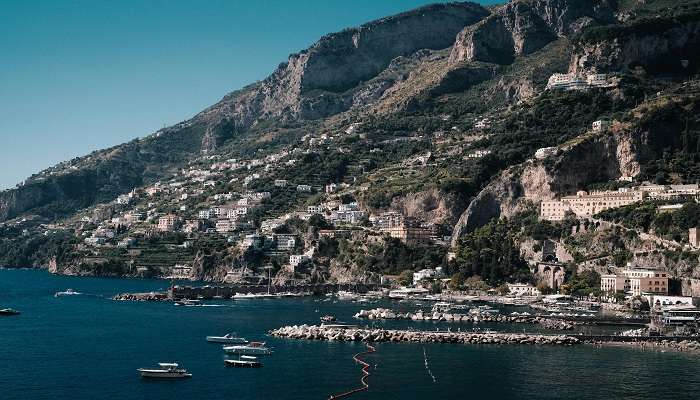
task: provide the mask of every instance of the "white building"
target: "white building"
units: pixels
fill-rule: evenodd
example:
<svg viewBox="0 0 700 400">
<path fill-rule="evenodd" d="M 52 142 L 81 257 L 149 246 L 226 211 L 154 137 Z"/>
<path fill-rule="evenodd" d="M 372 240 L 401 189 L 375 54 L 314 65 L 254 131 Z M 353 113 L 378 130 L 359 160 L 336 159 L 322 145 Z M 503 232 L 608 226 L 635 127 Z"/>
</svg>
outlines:
<svg viewBox="0 0 700 400">
<path fill-rule="evenodd" d="M 312 214 L 319 214 L 323 213 L 324 209 L 325 208 L 321 205 L 313 205 L 307 207 L 307 213 Z"/>
<path fill-rule="evenodd" d="M 535 287 L 530 284 L 520 283 L 513 283 L 515 284 L 508 283 L 507 285 L 509 290 L 509 294 L 517 296 L 538 296 L 542 293 Z"/>
<path fill-rule="evenodd" d="M 299 192 L 311 192 L 312 188 L 310 185 L 300 184 L 302 185 L 297 185 L 296 190 Z"/>
<path fill-rule="evenodd" d="M 592 123 L 592 128 L 593 132 L 604 132 L 608 130 L 612 125 L 611 121 L 607 120 L 597 120 Z"/>
<path fill-rule="evenodd" d="M 287 181 L 285 180 L 279 179 L 274 181 L 274 186 L 277 187 L 286 187 L 287 185 Z"/>
<path fill-rule="evenodd" d="M 552 75 L 548 80 L 547 89 L 577 90 L 587 89 L 588 87 L 586 80 L 579 76 L 574 74 L 561 74 L 557 73 Z"/>
<path fill-rule="evenodd" d="M 444 277 L 442 267 L 438 267 L 434 269 L 424 269 L 413 273 L 413 284 L 416 285 L 425 279 L 431 280 L 440 278 Z"/>
<path fill-rule="evenodd" d="M 310 257 L 306 255 L 290 255 L 289 258 L 289 264 L 293 267 L 295 267 L 304 262 L 311 259 L 310 258 Z"/>
</svg>

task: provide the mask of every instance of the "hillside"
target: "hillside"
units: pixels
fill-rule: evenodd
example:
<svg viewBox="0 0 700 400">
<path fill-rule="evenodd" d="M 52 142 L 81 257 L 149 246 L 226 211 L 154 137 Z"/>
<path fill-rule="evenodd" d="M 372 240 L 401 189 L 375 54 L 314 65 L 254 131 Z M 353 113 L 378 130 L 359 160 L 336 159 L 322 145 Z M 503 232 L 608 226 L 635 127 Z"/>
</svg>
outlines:
<svg viewBox="0 0 700 400">
<path fill-rule="evenodd" d="M 62 163 L 27 179 L 21 186 L 0 193 L 0 265 L 41 267 L 65 274 L 171 277 L 233 282 L 261 280 L 263 266 L 272 266 L 276 282 L 377 282 L 380 276 L 442 265 L 450 276 L 482 276 L 489 284 L 528 279 L 527 265 L 537 260 L 539 241 L 555 241 L 568 255 L 573 273 L 634 261 L 641 265 L 661 262 L 680 279 L 700 278 L 697 250 L 654 249 L 654 231 L 622 235 L 630 218 L 606 216 L 620 224 L 569 232 L 600 217 L 552 222 L 538 220 L 537 205 L 585 190 L 639 185 L 646 181 L 664 184 L 694 183 L 700 179 L 698 96 L 700 88 L 700 1 L 646 2 L 628 0 L 513 0 L 502 6 L 486 8 L 472 2 L 431 5 L 324 36 L 310 48 L 289 56 L 268 78 L 231 93 L 190 119 L 137 140 Z M 663 240 L 683 240 L 666 223 Z M 610 129 L 594 130 L 593 122 L 611 121 Z"/>
</svg>

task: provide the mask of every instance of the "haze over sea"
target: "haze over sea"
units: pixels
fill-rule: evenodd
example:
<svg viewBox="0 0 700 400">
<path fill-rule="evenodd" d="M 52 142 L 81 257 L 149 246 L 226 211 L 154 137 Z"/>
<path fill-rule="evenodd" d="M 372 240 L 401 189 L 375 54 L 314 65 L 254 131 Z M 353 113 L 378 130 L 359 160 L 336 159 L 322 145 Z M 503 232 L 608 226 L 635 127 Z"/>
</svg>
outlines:
<svg viewBox="0 0 700 400">
<path fill-rule="evenodd" d="M 334 314 L 342 321 L 353 322 L 352 315 L 360 309 L 381 306 L 399 307 L 398 303 L 365 304 L 314 297 L 295 299 L 217 301 L 208 303 L 219 307 L 177 307 L 170 303 L 113 302 L 109 297 L 120 292 L 139 292 L 163 289 L 170 283 L 162 280 L 138 280 L 55 276 L 39 270 L 0 270 L 0 305 L 21 310 L 21 316 L 0 318 L 0 396 L 3 400 L 74 399 L 323 399 L 358 385 L 360 370 L 350 357 L 365 348 L 362 344 L 281 340 L 265 336 L 268 330 L 290 324 L 316 324 L 322 314 Z M 696 399 L 700 388 L 700 366 L 696 355 L 618 347 L 595 348 L 591 346 L 549 347 L 500 345 L 399 344 L 381 343 L 367 360 L 372 365 L 369 390 L 350 397 L 356 399 L 507 399 L 526 398 L 549 399 Z M 250 340 L 264 340 L 274 348 L 274 354 L 263 359 L 263 368 L 254 370 L 225 368 L 221 346 L 205 342 L 205 336 L 225 333 L 233 330 Z M 186 381 L 151 382 L 140 379 L 135 369 L 167 361 L 178 361 L 194 375 Z M 424 329 L 447 328 L 432 323 L 390 322 L 378 326 Z M 72 287 L 84 295 L 54 298 L 53 293 Z M 425 366 L 424 349 L 427 356 L 432 379 Z"/>
</svg>

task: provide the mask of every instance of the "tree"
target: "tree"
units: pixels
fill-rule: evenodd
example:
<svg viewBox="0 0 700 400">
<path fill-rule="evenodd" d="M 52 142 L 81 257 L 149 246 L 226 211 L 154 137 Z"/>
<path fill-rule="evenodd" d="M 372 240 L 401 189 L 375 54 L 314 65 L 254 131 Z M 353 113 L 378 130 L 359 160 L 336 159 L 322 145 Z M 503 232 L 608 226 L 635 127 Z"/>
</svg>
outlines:
<svg viewBox="0 0 700 400">
<path fill-rule="evenodd" d="M 413 270 L 405 269 L 407 270 L 404 270 L 399 274 L 398 281 L 401 285 L 406 286 L 410 286 L 413 282 Z"/>
</svg>

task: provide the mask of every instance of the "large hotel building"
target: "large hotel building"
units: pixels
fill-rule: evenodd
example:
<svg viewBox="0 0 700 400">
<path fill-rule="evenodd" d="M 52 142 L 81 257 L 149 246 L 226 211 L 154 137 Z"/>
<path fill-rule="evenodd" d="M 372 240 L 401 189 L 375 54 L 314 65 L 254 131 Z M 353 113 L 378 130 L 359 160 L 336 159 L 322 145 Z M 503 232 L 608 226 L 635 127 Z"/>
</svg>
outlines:
<svg viewBox="0 0 700 400">
<path fill-rule="evenodd" d="M 638 296 L 643 293 L 662 294 L 668 294 L 668 274 L 664 271 L 639 269 L 625 269 L 616 274 L 601 275 L 601 291 L 610 293 L 614 293 L 618 291 L 627 292 L 631 292 L 634 296 Z"/>
<path fill-rule="evenodd" d="M 572 212 L 578 217 L 589 217 L 607 209 L 620 207 L 641 201 L 646 198 L 646 192 L 636 191 L 611 191 L 593 192 L 589 194 L 583 191 L 578 192 L 575 196 L 569 196 L 563 197 L 559 200 L 545 201 L 541 201 L 540 214 L 542 219 L 552 221 L 559 221 L 563 220 L 567 212 Z"/>
</svg>

